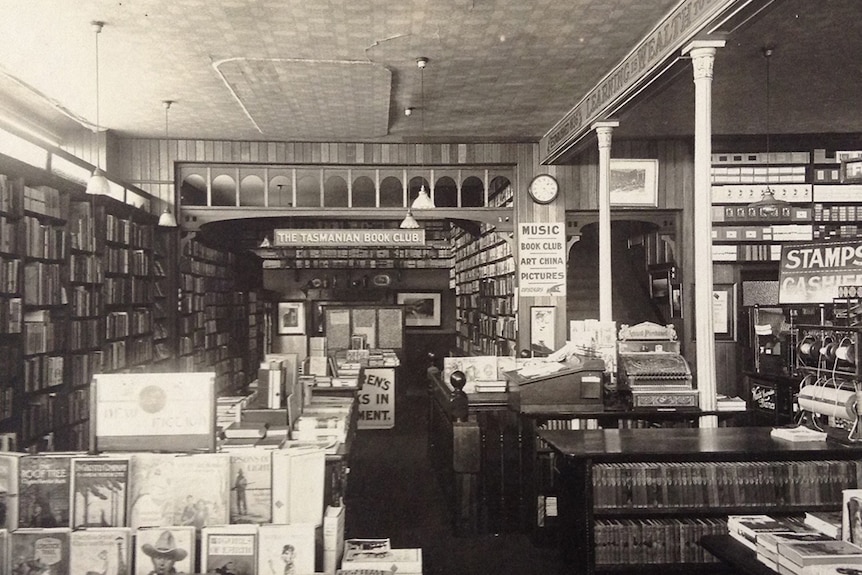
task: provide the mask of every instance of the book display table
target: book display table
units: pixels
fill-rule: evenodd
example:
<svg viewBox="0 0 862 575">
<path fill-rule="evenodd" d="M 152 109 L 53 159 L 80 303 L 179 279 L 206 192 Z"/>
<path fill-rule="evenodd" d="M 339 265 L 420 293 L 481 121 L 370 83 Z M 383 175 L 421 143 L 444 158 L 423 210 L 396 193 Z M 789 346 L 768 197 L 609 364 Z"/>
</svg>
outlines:
<svg viewBox="0 0 862 575">
<path fill-rule="evenodd" d="M 811 510 L 840 508 L 840 490 L 861 485 L 854 462 L 862 456 L 862 445 L 845 445 L 830 441 L 802 443 L 786 442 L 770 438 L 770 427 L 733 427 L 725 428 L 584 430 L 540 430 L 537 435 L 553 452 L 558 497 L 559 545 L 575 573 L 592 573 L 636 565 L 673 569 L 683 568 L 687 573 L 712 571 L 720 564 L 700 544 L 704 536 L 727 534 L 726 515 L 740 513 L 798 513 Z M 850 474 L 821 472 L 827 462 L 837 468 L 852 467 Z"/>
</svg>

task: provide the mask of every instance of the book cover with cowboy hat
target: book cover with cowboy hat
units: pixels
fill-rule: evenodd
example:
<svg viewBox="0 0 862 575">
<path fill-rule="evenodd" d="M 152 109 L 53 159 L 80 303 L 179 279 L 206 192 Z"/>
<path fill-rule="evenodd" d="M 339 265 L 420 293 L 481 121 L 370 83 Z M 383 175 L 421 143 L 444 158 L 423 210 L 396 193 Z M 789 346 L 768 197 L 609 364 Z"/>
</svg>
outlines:
<svg viewBox="0 0 862 575">
<path fill-rule="evenodd" d="M 179 575 L 189 573 L 195 573 L 195 554 L 196 532 L 194 526 L 172 526 L 170 527 L 141 527 L 136 530 L 135 556 L 135 575 Z"/>
</svg>

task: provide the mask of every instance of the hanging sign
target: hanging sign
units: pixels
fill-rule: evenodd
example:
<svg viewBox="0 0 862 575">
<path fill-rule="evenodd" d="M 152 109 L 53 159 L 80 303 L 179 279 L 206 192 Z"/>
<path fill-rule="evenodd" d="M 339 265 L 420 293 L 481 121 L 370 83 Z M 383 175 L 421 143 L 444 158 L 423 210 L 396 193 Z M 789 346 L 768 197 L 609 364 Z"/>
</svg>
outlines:
<svg viewBox="0 0 862 575">
<path fill-rule="evenodd" d="M 787 244 L 782 246 L 780 269 L 779 303 L 784 304 L 819 303 L 830 303 L 839 296 L 839 289 L 843 286 L 857 285 L 862 284 L 862 240 L 837 240 L 805 244 Z"/>
<path fill-rule="evenodd" d="M 520 223 L 518 237 L 518 263 L 517 270 L 519 291 L 520 295 L 528 297 L 555 296 L 566 296 L 566 247 L 564 223 Z"/>
<path fill-rule="evenodd" d="M 273 234 L 272 247 L 301 247 L 318 246 L 322 247 L 347 246 L 381 246 L 385 247 L 414 246 L 425 245 L 425 229 L 418 229 L 275 229 Z"/>
</svg>

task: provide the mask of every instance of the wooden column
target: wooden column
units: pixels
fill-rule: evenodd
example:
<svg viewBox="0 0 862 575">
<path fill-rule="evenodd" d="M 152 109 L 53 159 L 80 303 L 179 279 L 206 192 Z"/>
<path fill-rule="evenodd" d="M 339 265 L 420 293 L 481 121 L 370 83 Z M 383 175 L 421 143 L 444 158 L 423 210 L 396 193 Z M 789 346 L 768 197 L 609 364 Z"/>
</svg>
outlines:
<svg viewBox="0 0 862 575">
<path fill-rule="evenodd" d="M 714 324 L 712 314 L 713 271 L 711 245 L 711 185 L 710 180 L 711 158 L 711 90 L 714 56 L 717 48 L 725 46 L 723 40 L 693 42 L 683 49 L 683 53 L 689 53 L 692 59 L 695 90 L 694 184 L 694 235 L 693 239 L 695 268 L 694 289 L 695 304 L 696 368 L 697 384 L 701 409 L 708 411 L 716 409 L 716 378 Z M 701 418 L 700 427 L 718 427 L 717 416 Z"/>
<path fill-rule="evenodd" d="M 620 124 L 616 121 L 604 121 L 595 123 L 591 127 L 596 130 L 598 142 L 599 156 L 599 175 L 598 182 L 599 216 L 599 321 L 604 322 L 609 322 L 613 320 L 612 304 L 612 273 L 611 250 L 610 178 L 610 160 L 612 136 L 612 130 Z"/>
</svg>

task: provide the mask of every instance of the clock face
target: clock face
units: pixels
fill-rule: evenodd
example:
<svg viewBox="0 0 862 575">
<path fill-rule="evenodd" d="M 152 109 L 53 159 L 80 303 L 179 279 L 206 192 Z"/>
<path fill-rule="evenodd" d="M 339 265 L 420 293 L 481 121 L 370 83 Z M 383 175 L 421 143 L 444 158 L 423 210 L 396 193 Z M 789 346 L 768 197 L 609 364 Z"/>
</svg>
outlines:
<svg viewBox="0 0 862 575">
<path fill-rule="evenodd" d="M 528 190 L 534 201 L 538 203 L 550 203 L 556 198 L 559 191 L 559 185 L 556 179 L 549 174 L 540 174 L 533 179 Z"/>
</svg>

